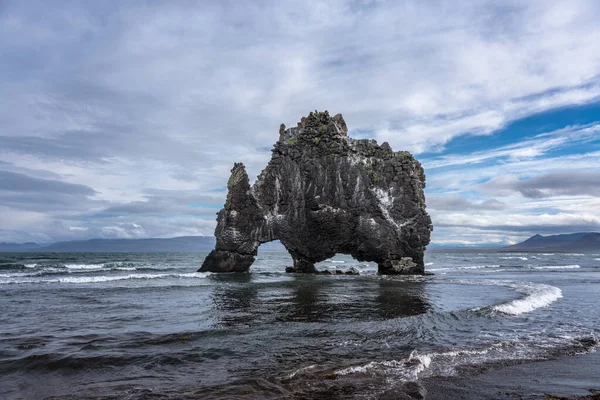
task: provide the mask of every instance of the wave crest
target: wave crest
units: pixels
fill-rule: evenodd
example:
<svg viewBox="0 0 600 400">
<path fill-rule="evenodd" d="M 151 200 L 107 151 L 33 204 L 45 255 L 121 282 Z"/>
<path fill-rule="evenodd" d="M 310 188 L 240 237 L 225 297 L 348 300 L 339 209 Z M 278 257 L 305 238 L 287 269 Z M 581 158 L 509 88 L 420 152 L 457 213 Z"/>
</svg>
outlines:
<svg viewBox="0 0 600 400">
<path fill-rule="evenodd" d="M 117 281 L 125 280 L 140 279 L 144 280 L 153 279 L 178 278 L 182 279 L 189 278 L 206 278 L 212 273 L 208 272 L 196 272 L 192 273 L 170 274 L 135 274 L 112 276 L 99 276 L 71 277 L 71 276 L 52 279 L 46 279 L 36 280 L 34 279 L 22 280 L 0 281 L 0 284 L 33 284 L 64 283 L 93 283 Z"/>
<path fill-rule="evenodd" d="M 517 291 L 526 295 L 525 297 L 498 305 L 492 307 L 492 310 L 506 314 L 517 315 L 533 311 L 539 308 L 548 306 L 562 297 L 562 290 L 556 287 L 544 284 L 519 284 L 514 287 Z"/>
</svg>

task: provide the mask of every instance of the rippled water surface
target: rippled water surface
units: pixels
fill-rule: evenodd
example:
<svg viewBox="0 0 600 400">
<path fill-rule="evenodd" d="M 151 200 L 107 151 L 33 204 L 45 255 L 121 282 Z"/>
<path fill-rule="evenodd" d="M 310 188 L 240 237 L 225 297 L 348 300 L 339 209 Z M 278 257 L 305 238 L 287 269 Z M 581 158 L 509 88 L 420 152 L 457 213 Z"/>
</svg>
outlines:
<svg viewBox="0 0 600 400">
<path fill-rule="evenodd" d="M 452 253 L 428 253 L 426 267 L 435 276 L 417 277 L 378 277 L 375 265 L 360 263 L 341 255 L 317 266 L 322 269 L 360 269 L 361 276 L 331 275 L 306 276 L 283 273 L 291 261 L 285 253 L 261 253 L 249 274 L 215 274 L 195 272 L 206 254 L 99 254 L 83 253 L 59 254 L 0 254 L 0 398 L 313 398 L 375 398 L 386 391 L 429 376 L 458 374 L 461 366 L 548 359 L 594 351 L 600 334 L 600 254 Z"/>
</svg>

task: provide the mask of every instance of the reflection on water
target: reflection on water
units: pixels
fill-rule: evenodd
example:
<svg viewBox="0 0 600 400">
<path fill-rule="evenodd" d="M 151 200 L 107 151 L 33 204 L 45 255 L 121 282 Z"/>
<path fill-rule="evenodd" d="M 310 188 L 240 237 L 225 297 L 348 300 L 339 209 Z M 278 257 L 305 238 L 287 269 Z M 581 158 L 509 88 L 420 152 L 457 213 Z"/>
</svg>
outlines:
<svg viewBox="0 0 600 400">
<path fill-rule="evenodd" d="M 390 280 L 380 280 L 377 297 L 375 299 L 377 304 L 376 309 L 381 317 L 384 319 L 398 318 L 412 316 L 428 312 L 431 308 L 426 296 L 426 282 L 406 282 Z"/>
<path fill-rule="evenodd" d="M 257 286 L 251 283 L 251 275 L 247 273 L 235 273 L 231 274 L 222 274 L 210 277 L 217 282 L 213 289 L 213 294 L 212 298 L 216 311 L 215 313 L 219 320 L 217 324 L 226 327 L 230 327 L 238 325 L 250 325 L 254 322 L 255 316 L 253 310 L 256 309 Z"/>
<path fill-rule="evenodd" d="M 327 280 L 312 276 L 308 277 L 299 277 L 295 280 L 294 284 L 289 287 L 291 294 L 278 310 L 277 320 L 283 322 L 323 322 L 332 318 L 332 304 L 328 302 L 327 289 L 331 286 Z"/>
<path fill-rule="evenodd" d="M 379 320 L 412 316 L 428 312 L 431 308 L 426 291 L 427 282 L 412 282 L 366 277 L 294 276 L 293 279 L 277 280 L 266 282 L 253 279 L 252 274 L 224 274 L 213 278 L 218 283 L 213 287 L 212 300 L 219 325 L 224 327 L 245 326 L 254 326 L 271 322 L 339 322 L 355 320 Z"/>
</svg>

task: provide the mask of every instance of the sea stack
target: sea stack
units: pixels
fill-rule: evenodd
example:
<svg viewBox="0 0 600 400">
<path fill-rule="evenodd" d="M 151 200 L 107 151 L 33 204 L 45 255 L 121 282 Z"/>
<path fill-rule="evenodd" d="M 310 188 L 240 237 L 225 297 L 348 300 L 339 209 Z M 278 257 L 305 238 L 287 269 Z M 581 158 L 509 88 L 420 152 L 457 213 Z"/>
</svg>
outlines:
<svg viewBox="0 0 600 400">
<path fill-rule="evenodd" d="M 261 243 L 280 240 L 293 258 L 292 272 L 316 273 L 314 264 L 340 253 L 349 254 L 358 260 L 378 263 L 379 274 L 424 274 L 423 256 L 432 230 L 432 222 L 426 211 L 424 192 L 425 176 L 422 166 L 408 151 L 394 152 L 386 141 L 379 146 L 375 140 L 349 138 L 346 124 L 341 114 L 331 117 L 329 113 L 315 111 L 302 118 L 296 127 L 287 129 L 282 123 L 279 132 L 279 139 L 272 150 L 272 158 L 252 187 L 243 163 L 235 163 L 228 182 L 228 192 L 225 206 L 218 214 L 216 231 L 216 247 L 205 259 L 200 271 L 223 272 L 247 272 L 254 260 Z"/>
</svg>

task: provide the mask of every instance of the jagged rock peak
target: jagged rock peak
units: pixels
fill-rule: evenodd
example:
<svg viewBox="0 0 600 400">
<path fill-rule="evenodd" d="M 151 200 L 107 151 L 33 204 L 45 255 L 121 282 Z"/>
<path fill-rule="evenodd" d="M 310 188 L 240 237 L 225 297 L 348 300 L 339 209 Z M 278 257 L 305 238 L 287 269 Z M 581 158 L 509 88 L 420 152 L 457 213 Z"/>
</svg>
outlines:
<svg viewBox="0 0 600 400">
<path fill-rule="evenodd" d="M 285 124 L 281 124 L 279 133 L 280 133 L 279 142 L 285 142 L 291 140 L 298 139 L 301 137 L 306 138 L 341 136 L 347 136 L 347 126 L 341 114 L 331 117 L 327 110 L 322 112 L 316 111 L 309 113 L 308 117 L 304 117 L 297 123 L 297 127 L 291 128 L 286 130 Z"/>
<path fill-rule="evenodd" d="M 296 127 L 288 128 L 282 123 L 279 130 L 279 139 L 272 151 L 272 158 L 251 187 L 243 164 L 235 163 L 228 184 L 228 193 L 225 207 L 218 213 L 216 233 L 217 246 L 205 259 L 201 271 L 247 271 L 256 256 L 258 245 L 279 239 L 291 255 L 295 265 L 289 269 L 296 272 L 316 272 L 314 264 L 338 253 L 351 254 L 356 260 L 377 262 L 381 274 L 412 274 L 424 272 L 423 256 L 432 228 L 431 220 L 425 209 L 425 175 L 420 163 L 407 151 L 394 152 L 387 142 L 379 146 L 375 140 L 357 140 L 347 136 L 348 129 L 341 113 L 331 117 L 329 113 L 315 111 L 302 118 Z"/>
</svg>

